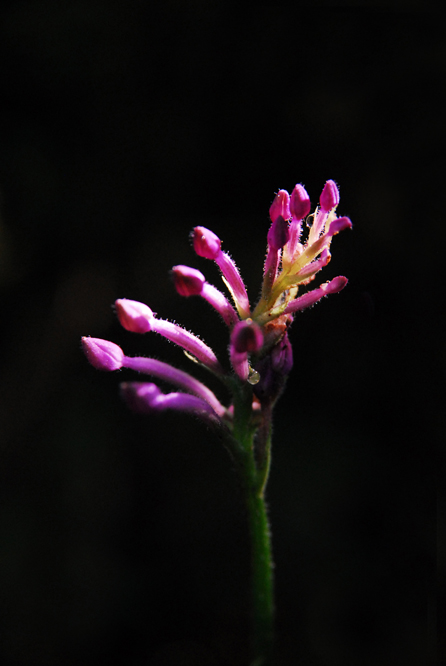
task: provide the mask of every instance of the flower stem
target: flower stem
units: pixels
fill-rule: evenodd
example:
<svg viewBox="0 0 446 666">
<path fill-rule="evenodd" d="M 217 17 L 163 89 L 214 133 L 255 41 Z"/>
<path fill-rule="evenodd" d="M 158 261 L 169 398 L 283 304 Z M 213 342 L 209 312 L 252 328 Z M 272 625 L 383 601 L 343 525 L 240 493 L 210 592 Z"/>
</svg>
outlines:
<svg viewBox="0 0 446 666">
<path fill-rule="evenodd" d="M 274 611 L 273 598 L 273 584 L 271 543 L 269 525 L 265 501 L 263 493 L 253 492 L 247 492 L 246 501 L 248 512 L 249 527 L 251 542 L 251 592 L 252 614 L 252 630 L 251 641 L 252 657 L 251 666 L 270 666 L 272 657 Z"/>
<path fill-rule="evenodd" d="M 262 424 L 257 431 L 256 447 L 254 447 L 254 436 L 255 430 L 246 418 L 252 399 L 252 390 L 245 385 L 234 402 L 235 412 L 233 438 L 237 444 L 232 449 L 242 486 L 246 506 L 250 540 L 251 568 L 251 657 L 250 666 L 271 666 L 272 659 L 274 616 L 273 589 L 273 569 L 270 532 L 264 493 L 269 470 L 271 439 L 270 419 L 271 409 L 264 410 Z"/>
</svg>

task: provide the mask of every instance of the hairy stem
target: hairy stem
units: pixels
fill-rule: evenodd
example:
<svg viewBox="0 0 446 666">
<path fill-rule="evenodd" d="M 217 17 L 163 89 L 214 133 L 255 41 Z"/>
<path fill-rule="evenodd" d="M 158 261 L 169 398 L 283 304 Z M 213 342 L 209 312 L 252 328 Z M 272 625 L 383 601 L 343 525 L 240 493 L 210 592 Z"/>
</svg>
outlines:
<svg viewBox="0 0 446 666">
<path fill-rule="evenodd" d="M 245 416 L 251 411 L 252 395 L 251 388 L 242 388 L 235 401 L 234 426 L 233 438 L 237 442 L 235 459 L 243 489 L 247 513 L 250 541 L 251 565 L 251 666 L 271 666 L 273 639 L 274 617 L 272 560 L 271 539 L 264 492 L 269 470 L 271 440 L 270 435 L 270 412 L 263 415 L 264 419 L 257 432 L 256 451 L 254 445 L 255 429 Z"/>
<path fill-rule="evenodd" d="M 251 639 L 252 657 L 251 666 L 270 666 L 272 657 L 274 612 L 273 597 L 272 557 L 270 532 L 266 506 L 263 493 L 249 492 L 246 497 L 251 543 L 251 592 L 252 614 L 252 632 Z"/>
</svg>

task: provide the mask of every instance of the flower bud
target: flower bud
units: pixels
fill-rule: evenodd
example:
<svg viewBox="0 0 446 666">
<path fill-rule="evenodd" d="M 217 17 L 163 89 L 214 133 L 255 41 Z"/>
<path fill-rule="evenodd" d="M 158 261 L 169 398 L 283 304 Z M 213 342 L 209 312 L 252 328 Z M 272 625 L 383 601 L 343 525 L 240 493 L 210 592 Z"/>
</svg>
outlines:
<svg viewBox="0 0 446 666">
<path fill-rule="evenodd" d="M 321 208 L 324 212 L 328 212 L 338 205 L 340 199 L 339 195 L 339 191 L 336 184 L 333 180 L 328 180 L 325 184 L 322 192 L 320 198 L 320 204 Z"/>
<path fill-rule="evenodd" d="M 253 320 L 249 318 L 240 322 L 234 327 L 231 338 L 231 342 L 235 351 L 238 353 L 248 352 L 246 353 L 255 353 L 259 351 L 263 344 L 263 334 L 260 327 Z"/>
<path fill-rule="evenodd" d="M 215 260 L 221 251 L 221 241 L 216 234 L 204 227 L 200 226 L 194 228 L 192 234 L 194 249 L 198 256 L 209 259 Z"/>
<path fill-rule="evenodd" d="M 180 295 L 187 297 L 195 295 L 200 295 L 203 289 L 205 282 L 205 278 L 201 272 L 193 268 L 181 265 L 172 267 L 172 275 L 175 288 Z"/>
<path fill-rule="evenodd" d="M 135 301 L 127 299 L 118 299 L 115 303 L 116 311 L 119 321 L 126 330 L 137 333 L 146 333 L 152 330 L 152 323 L 154 319 L 154 315 L 151 309 L 145 304 Z"/>
<path fill-rule="evenodd" d="M 269 212 L 271 220 L 274 223 L 279 216 L 282 216 L 287 221 L 290 217 L 290 198 L 289 193 L 285 190 L 279 190 L 270 208 Z"/>
<path fill-rule="evenodd" d="M 254 392 L 260 401 L 274 403 L 284 388 L 287 376 L 291 370 L 293 365 L 293 355 L 291 346 L 286 332 L 283 337 L 272 349 L 270 353 L 265 356 L 255 365 L 255 370 L 260 374 L 260 380 L 254 387 Z"/>
<path fill-rule="evenodd" d="M 121 368 L 123 364 L 124 354 L 121 348 L 112 342 L 100 339 L 88 337 L 84 337 L 81 339 L 83 350 L 90 364 L 98 370 L 113 371 Z"/>
<path fill-rule="evenodd" d="M 269 230 L 267 237 L 268 245 L 273 251 L 277 251 L 282 248 L 288 242 L 290 235 L 288 223 L 281 214 L 279 215 L 272 224 Z"/>
<path fill-rule="evenodd" d="M 304 187 L 300 184 L 296 184 L 291 195 L 290 206 L 290 211 L 293 218 L 297 220 L 301 220 L 309 214 L 311 206 L 310 200 L 309 196 Z"/>
<path fill-rule="evenodd" d="M 281 340 L 275 345 L 271 351 L 271 366 L 273 370 L 283 376 L 285 376 L 289 374 L 293 366 L 293 354 L 291 345 L 287 334 L 285 334 Z"/>
<path fill-rule="evenodd" d="M 349 218 L 344 216 L 337 218 L 331 222 L 329 229 L 328 236 L 332 236 L 347 228 L 352 228 L 352 224 Z"/>
<path fill-rule="evenodd" d="M 325 294 L 332 294 L 340 292 L 347 285 L 348 281 L 347 277 L 342 276 L 338 276 L 329 282 L 321 285 L 320 289 L 321 288 Z"/>
</svg>

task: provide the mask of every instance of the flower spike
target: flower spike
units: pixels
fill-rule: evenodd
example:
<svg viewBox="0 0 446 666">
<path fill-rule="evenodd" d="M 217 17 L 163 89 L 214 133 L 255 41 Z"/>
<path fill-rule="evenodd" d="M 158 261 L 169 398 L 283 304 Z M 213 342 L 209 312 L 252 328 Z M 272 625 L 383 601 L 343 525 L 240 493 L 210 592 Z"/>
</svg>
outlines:
<svg viewBox="0 0 446 666">
<path fill-rule="evenodd" d="M 347 285 L 347 277 L 339 276 L 313 289 L 300 293 L 330 261 L 332 238 L 352 225 L 348 218 L 335 216 L 340 192 L 333 180 L 327 180 L 321 194 L 318 207 L 311 215 L 309 196 L 302 184 L 296 184 L 290 196 L 286 190 L 279 190 L 269 210 L 271 224 L 267 234 L 267 250 L 260 298 L 252 310 L 240 272 L 230 256 L 221 250 L 221 239 L 207 228 L 198 225 L 192 232 L 192 242 L 197 256 L 216 262 L 235 305 L 235 309 L 225 296 L 207 281 L 200 271 L 184 265 L 173 266 L 172 273 L 175 289 L 182 297 L 201 296 L 220 314 L 229 330 L 229 362 L 223 368 L 214 352 L 198 337 L 174 323 L 158 318 L 146 304 L 120 298 L 115 303 L 118 320 L 126 330 L 136 333 L 156 332 L 183 348 L 187 355 L 211 370 L 231 397 L 226 407 L 210 388 L 190 374 L 154 358 L 126 356 L 119 346 L 109 341 L 87 337 L 82 338 L 82 346 L 88 360 L 95 368 L 106 371 L 127 369 L 171 385 L 175 390 L 166 393 L 153 381 L 126 381 L 121 384 L 121 395 L 131 409 L 142 414 L 152 414 L 167 411 L 188 413 L 217 428 L 239 475 L 250 527 L 252 576 L 252 644 L 254 649 L 250 664 L 272 663 L 273 608 L 270 533 L 264 497 L 270 465 L 273 409 L 284 388 L 293 364 L 293 353 L 289 336 L 290 328 L 297 313 L 312 306 L 326 296 L 340 292 Z M 303 220 L 309 228 L 308 234 L 302 234 Z"/>
<path fill-rule="evenodd" d="M 121 324 L 128 331 L 141 334 L 156 332 L 184 349 L 185 353 L 209 369 L 231 390 L 236 382 L 253 385 L 256 397 L 251 405 L 253 424 L 266 417 L 282 390 L 294 361 L 288 333 L 295 314 L 312 306 L 326 296 L 339 292 L 347 285 L 347 278 L 340 276 L 300 295 L 299 290 L 310 283 L 331 259 L 331 243 L 334 236 L 352 225 L 348 217 L 337 217 L 335 211 L 339 203 L 339 190 L 333 180 L 327 180 L 320 196 L 320 207 L 310 216 L 310 197 L 302 184 L 296 184 L 290 196 L 286 190 L 279 190 L 270 207 L 271 224 L 267 234 L 267 248 L 261 297 L 252 311 L 245 286 L 235 263 L 221 248 L 222 242 L 214 232 L 202 226 L 194 227 L 192 241 L 196 253 L 201 257 L 215 261 L 234 300 L 235 309 L 224 294 L 207 282 L 205 276 L 197 269 L 183 265 L 173 266 L 172 275 L 176 291 L 183 297 L 198 296 L 205 299 L 220 315 L 230 331 L 229 359 L 233 372 L 223 367 L 212 349 L 198 337 L 175 323 L 160 318 L 144 303 L 127 299 L 118 299 L 115 304 L 116 313 Z M 109 341 L 85 337 L 81 341 L 86 357 L 95 368 L 110 371 L 127 368 L 173 385 L 180 391 L 164 394 L 151 382 L 125 382 L 122 391 L 127 402 L 140 411 L 150 412 L 168 409 L 195 413 L 231 428 L 237 411 L 235 402 L 225 407 L 208 387 L 189 374 L 153 358 L 126 356 L 120 347 Z M 301 238 L 304 218 L 313 220 L 307 238 Z"/>
</svg>

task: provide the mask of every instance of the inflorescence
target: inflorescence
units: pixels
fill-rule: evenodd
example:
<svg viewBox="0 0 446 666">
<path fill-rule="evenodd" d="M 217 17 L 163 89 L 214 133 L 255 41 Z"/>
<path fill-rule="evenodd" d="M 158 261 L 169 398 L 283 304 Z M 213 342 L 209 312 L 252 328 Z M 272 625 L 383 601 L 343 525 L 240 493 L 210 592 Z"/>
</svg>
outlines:
<svg viewBox="0 0 446 666">
<path fill-rule="evenodd" d="M 224 368 L 210 347 L 198 337 L 174 323 L 158 318 L 146 304 L 126 299 L 118 299 L 115 304 L 119 321 L 126 330 L 136 333 L 156 332 L 183 348 L 187 355 L 207 368 L 234 392 L 240 384 L 252 386 L 252 420 L 260 424 L 262 410 L 270 410 L 280 394 L 293 364 L 292 350 L 287 332 L 296 313 L 310 307 L 327 295 L 341 291 L 347 283 L 347 278 L 339 276 L 299 296 L 299 287 L 308 285 L 331 259 L 330 248 L 333 235 L 352 226 L 348 217 L 336 217 L 336 209 L 339 202 L 339 191 L 334 181 L 330 180 L 325 183 L 316 211 L 310 216 L 310 200 L 304 186 L 297 184 L 291 195 L 284 189 L 278 192 L 270 208 L 271 225 L 267 237 L 267 250 L 260 300 L 252 310 L 245 286 L 233 259 L 221 249 L 221 240 L 210 230 L 201 226 L 195 227 L 192 233 L 193 248 L 198 256 L 215 261 L 219 268 L 234 305 L 196 269 L 183 265 L 173 266 L 172 273 L 175 288 L 181 296 L 201 296 L 218 312 L 229 331 L 229 354 L 231 370 Z M 209 423 L 217 424 L 230 431 L 233 426 L 234 410 L 232 405 L 225 407 L 208 387 L 188 373 L 153 358 L 125 356 L 119 345 L 102 339 L 82 337 L 82 345 L 88 360 L 95 368 L 111 371 L 126 367 L 169 384 L 179 390 L 165 394 L 155 383 L 134 381 L 121 383 L 121 394 L 132 409 L 139 412 L 150 413 L 169 409 L 193 413 Z M 306 241 L 302 242 L 303 221 L 310 230 Z"/>
</svg>

